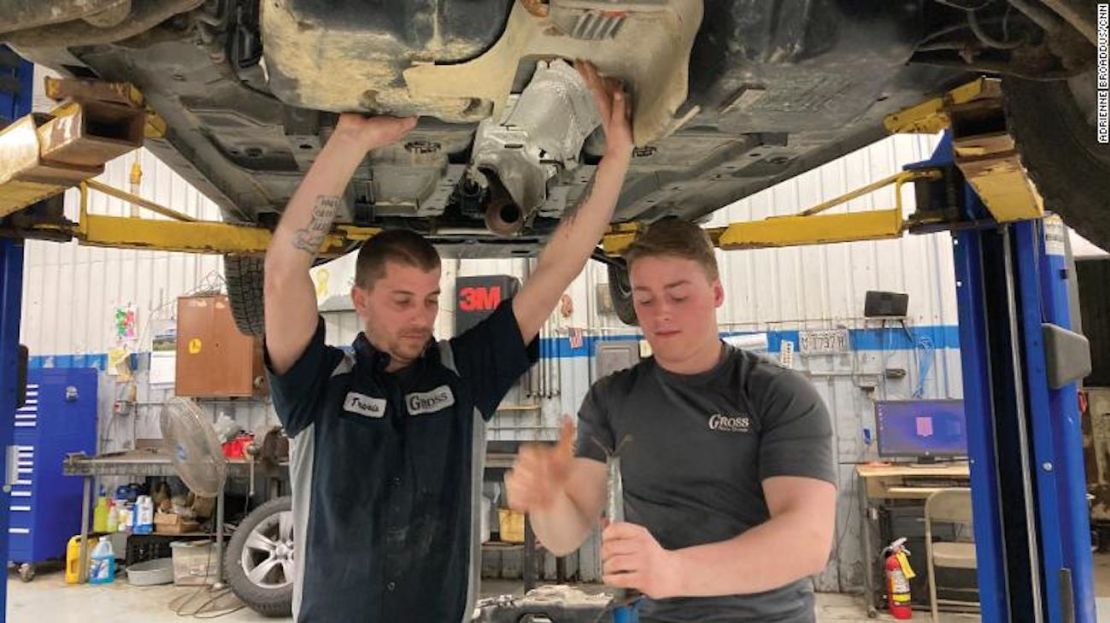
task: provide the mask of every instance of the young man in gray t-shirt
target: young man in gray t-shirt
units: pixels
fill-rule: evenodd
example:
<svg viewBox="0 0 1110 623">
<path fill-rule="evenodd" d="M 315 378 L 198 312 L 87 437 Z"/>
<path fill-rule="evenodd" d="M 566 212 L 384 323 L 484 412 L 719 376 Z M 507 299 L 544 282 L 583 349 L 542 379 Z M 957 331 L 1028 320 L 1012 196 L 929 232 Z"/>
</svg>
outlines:
<svg viewBox="0 0 1110 623">
<path fill-rule="evenodd" d="M 600 380 L 592 387 L 580 410 L 577 442 L 572 453 L 573 427 L 567 422 L 558 445 L 524 447 L 507 480 L 509 501 L 515 509 L 530 513 L 535 532 L 550 552 L 565 554 L 579 548 L 599 517 L 606 498 L 606 454 L 629 438 L 620 452 L 626 522 L 609 525 L 603 533 L 603 579 L 609 586 L 636 589 L 648 597 L 639 606 L 641 622 L 814 621 L 812 576 L 824 569 L 832 544 L 836 498 L 831 426 L 827 410 L 812 385 L 799 374 L 720 342 L 715 314 L 724 297 L 711 244 L 699 227 L 672 219 L 653 225 L 626 252 L 638 321 L 655 355 L 633 367 Z"/>
</svg>

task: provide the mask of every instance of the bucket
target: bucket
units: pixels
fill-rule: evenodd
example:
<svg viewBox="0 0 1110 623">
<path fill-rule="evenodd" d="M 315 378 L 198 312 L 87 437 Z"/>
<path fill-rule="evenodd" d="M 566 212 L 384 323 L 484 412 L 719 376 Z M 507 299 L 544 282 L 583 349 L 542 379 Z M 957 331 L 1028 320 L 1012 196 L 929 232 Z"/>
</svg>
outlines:
<svg viewBox="0 0 1110 623">
<path fill-rule="evenodd" d="M 161 558 L 134 564 L 128 567 L 126 571 L 130 585 L 139 586 L 148 586 L 170 584 L 174 583 L 174 566 L 172 558 Z"/>
</svg>

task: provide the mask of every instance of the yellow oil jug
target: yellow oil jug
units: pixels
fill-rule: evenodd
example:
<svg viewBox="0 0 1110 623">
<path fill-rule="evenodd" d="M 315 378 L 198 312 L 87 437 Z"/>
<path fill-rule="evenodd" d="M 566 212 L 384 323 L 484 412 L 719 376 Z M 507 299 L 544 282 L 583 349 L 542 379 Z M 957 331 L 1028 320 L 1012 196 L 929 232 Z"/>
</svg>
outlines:
<svg viewBox="0 0 1110 623">
<path fill-rule="evenodd" d="M 80 569 L 88 567 L 88 550 L 83 561 L 79 560 L 80 556 L 80 545 L 81 537 L 78 535 L 72 537 L 68 542 L 66 550 L 65 581 L 68 584 L 77 584 L 80 576 Z M 90 543 L 87 549 L 92 548 Z"/>
</svg>

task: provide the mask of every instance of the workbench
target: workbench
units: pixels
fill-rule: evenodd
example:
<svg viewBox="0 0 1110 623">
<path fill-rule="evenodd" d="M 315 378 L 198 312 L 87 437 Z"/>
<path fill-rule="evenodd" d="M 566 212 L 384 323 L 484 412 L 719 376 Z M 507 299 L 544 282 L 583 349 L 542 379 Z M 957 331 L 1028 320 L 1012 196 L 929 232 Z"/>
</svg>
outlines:
<svg viewBox="0 0 1110 623">
<path fill-rule="evenodd" d="M 94 502 L 94 480 L 101 477 L 123 476 L 144 478 L 151 477 L 178 477 L 168 454 L 158 449 L 141 449 L 93 456 L 74 454 L 67 456 L 63 464 L 63 473 L 68 476 L 81 476 L 84 480 L 82 500 L 80 560 L 86 560 L 90 512 Z M 222 487 L 217 502 L 216 547 L 220 570 L 217 575 L 217 582 L 222 579 L 223 523 L 224 496 Z M 251 478 L 252 461 L 244 459 L 227 459 L 227 478 Z M 79 582 L 85 582 L 88 569 L 81 564 Z"/>
<path fill-rule="evenodd" d="M 89 518 L 95 490 L 92 484 L 96 478 L 115 476 L 142 477 L 176 477 L 176 472 L 168 455 L 160 450 L 146 449 L 92 456 L 77 454 L 68 456 L 63 465 L 64 475 L 84 477 L 82 501 L 81 549 L 81 560 L 85 559 L 89 526 Z M 512 467 L 516 457 L 515 453 L 490 451 L 486 454 L 485 469 L 499 482 L 503 480 L 504 473 Z M 526 590 L 536 585 L 535 541 L 534 534 L 528 524 L 522 564 L 524 569 Z M 242 459 L 227 459 L 227 478 L 250 478 L 251 462 Z M 223 498 L 222 493 L 217 500 L 217 535 L 223 535 Z M 222 539 L 217 539 L 217 559 L 222 560 Z M 87 569 L 81 568 L 81 582 L 85 580 Z"/>
<path fill-rule="evenodd" d="M 881 464 L 873 463 L 857 465 L 856 470 L 862 520 L 861 540 L 864 564 L 865 597 L 870 618 L 877 616 L 876 582 L 875 573 L 880 565 L 875 557 L 874 538 L 874 526 L 878 519 L 878 509 L 882 504 L 891 500 L 918 500 L 923 502 L 935 492 L 957 486 L 969 486 L 970 470 L 967 461 L 930 464 Z"/>
</svg>

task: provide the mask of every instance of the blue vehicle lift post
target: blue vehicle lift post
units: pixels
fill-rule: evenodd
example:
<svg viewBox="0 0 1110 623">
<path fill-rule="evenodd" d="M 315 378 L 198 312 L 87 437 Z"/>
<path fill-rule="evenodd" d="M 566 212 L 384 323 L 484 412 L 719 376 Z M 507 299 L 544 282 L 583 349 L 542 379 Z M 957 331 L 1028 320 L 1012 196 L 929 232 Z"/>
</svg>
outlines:
<svg viewBox="0 0 1110 623">
<path fill-rule="evenodd" d="M 19 389 L 19 348 L 24 249 L 23 240 L 0 237 L 0 448 L 5 450 L 5 457 L 13 455 L 14 416 Z M 33 65 L 16 55 L 4 46 L 0 46 L 0 128 L 31 112 L 32 107 Z M 0 495 L 0 561 L 8 561 L 10 482 L 14 478 L 12 462 L 5 459 L 3 467 L 3 491 Z M 6 620 L 7 582 L 0 583 L 0 623 Z"/>
<path fill-rule="evenodd" d="M 984 203 L 969 184 L 961 181 L 963 226 L 954 227 L 953 234 L 964 399 L 967 418 L 978 581 L 983 621 L 1096 622 L 1091 549 L 1077 382 L 1089 372 L 1090 360 L 1086 340 L 1070 331 L 1069 280 L 1075 281 L 1066 264 L 1066 229 L 1056 216 L 1005 224 L 994 223 Z M 954 170 L 952 139 L 948 132 L 930 159 L 906 168 L 940 167 Z"/>
</svg>

